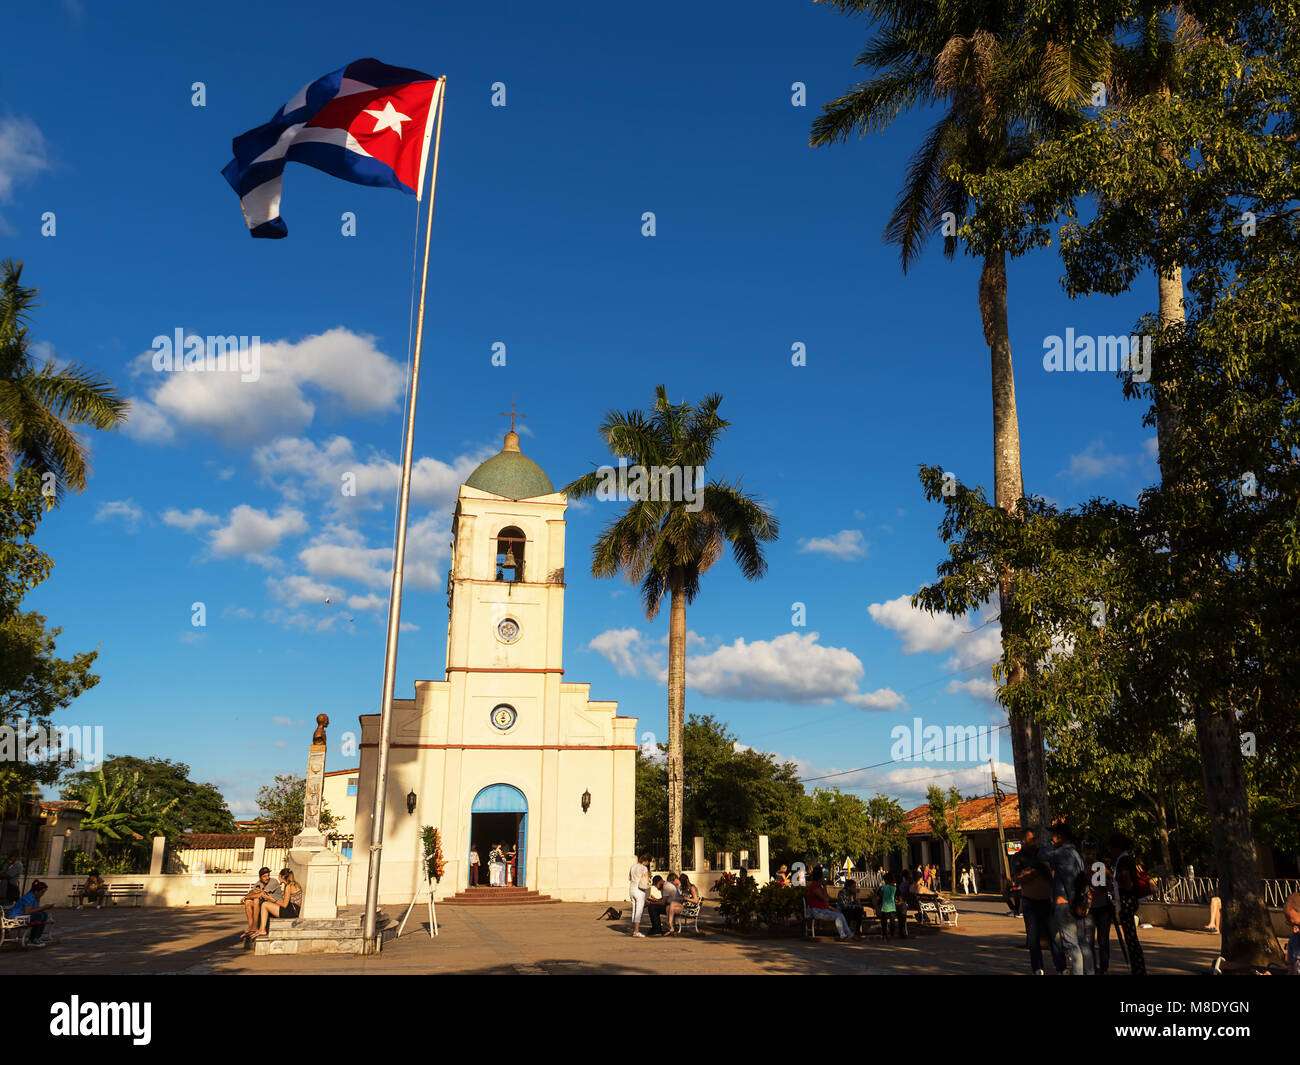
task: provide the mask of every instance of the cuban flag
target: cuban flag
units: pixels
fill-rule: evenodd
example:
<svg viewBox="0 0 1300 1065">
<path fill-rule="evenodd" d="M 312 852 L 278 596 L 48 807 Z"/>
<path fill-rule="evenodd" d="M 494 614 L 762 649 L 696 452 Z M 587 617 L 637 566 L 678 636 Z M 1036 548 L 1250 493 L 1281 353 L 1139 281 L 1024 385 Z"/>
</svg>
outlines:
<svg viewBox="0 0 1300 1065">
<path fill-rule="evenodd" d="M 371 58 L 358 60 L 307 85 L 266 123 L 232 140 L 234 157 L 221 172 L 240 198 L 246 224 L 254 238 L 283 238 L 289 230 L 280 216 L 281 183 L 285 162 L 298 161 L 353 183 L 405 190 L 420 198 L 432 130 L 443 82 L 417 70 L 390 66 Z"/>
</svg>

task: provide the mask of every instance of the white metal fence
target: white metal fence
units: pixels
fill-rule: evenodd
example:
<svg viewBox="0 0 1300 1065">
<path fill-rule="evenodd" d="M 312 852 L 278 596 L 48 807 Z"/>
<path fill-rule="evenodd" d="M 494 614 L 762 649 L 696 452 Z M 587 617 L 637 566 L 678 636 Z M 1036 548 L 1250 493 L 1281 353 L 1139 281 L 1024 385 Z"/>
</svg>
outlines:
<svg viewBox="0 0 1300 1065">
<path fill-rule="evenodd" d="M 1218 879 L 1211 877 L 1197 877 L 1175 876 L 1160 880 L 1155 895 L 1157 901 L 1169 903 L 1209 904 L 1211 897 L 1218 895 Z M 1262 881 L 1266 907 L 1281 908 L 1289 895 L 1300 890 L 1300 879 L 1267 879 Z"/>
</svg>

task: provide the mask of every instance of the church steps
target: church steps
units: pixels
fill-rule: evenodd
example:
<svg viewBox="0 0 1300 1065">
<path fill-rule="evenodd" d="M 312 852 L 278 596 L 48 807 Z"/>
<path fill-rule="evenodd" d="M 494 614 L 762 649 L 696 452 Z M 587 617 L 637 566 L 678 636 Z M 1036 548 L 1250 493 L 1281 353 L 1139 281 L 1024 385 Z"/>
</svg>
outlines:
<svg viewBox="0 0 1300 1065">
<path fill-rule="evenodd" d="M 543 904 L 554 904 L 562 901 L 540 894 L 536 890 L 519 887 L 476 887 L 462 890 L 454 896 L 439 901 L 443 904 L 448 904 L 468 906 L 489 906 Z"/>
</svg>

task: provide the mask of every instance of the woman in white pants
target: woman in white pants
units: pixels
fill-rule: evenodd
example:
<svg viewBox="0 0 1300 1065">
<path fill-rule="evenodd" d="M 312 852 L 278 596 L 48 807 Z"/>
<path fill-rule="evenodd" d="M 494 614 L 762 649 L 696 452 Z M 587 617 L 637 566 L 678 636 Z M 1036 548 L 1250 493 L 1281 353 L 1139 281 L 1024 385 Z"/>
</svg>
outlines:
<svg viewBox="0 0 1300 1065">
<path fill-rule="evenodd" d="M 499 886 L 504 886 L 505 858 L 504 851 L 504 842 L 493 848 L 489 856 L 490 885 L 494 887 Z"/>
<path fill-rule="evenodd" d="M 632 933 L 633 937 L 646 938 L 640 931 L 640 925 L 650 882 L 649 877 L 649 865 L 651 858 L 648 853 L 640 856 L 629 872 L 629 897 L 632 903 Z"/>
</svg>

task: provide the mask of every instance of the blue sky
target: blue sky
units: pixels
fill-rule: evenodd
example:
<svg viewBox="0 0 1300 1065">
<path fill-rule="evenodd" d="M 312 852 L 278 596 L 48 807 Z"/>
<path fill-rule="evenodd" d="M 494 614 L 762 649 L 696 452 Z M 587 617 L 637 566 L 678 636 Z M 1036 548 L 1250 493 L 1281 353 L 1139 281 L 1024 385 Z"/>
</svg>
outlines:
<svg viewBox="0 0 1300 1065">
<path fill-rule="evenodd" d="M 924 115 L 867 140 L 813 151 L 806 138 L 820 106 L 854 82 L 866 25 L 807 2 L 668 4 L 633 12 L 586 4 L 560 14 L 512 1 L 487 7 L 319 2 L 310 10 L 268 3 L 255 32 L 225 8 L 64 2 L 14 11 L 0 89 L 0 254 L 20 259 L 41 303 L 34 331 L 44 354 L 97 367 L 136 401 L 127 431 L 93 437 L 94 471 L 88 490 L 46 517 L 38 539 L 57 567 L 30 603 L 63 628 L 61 652 L 98 647 L 101 684 L 62 715 L 65 722 L 104 726 L 106 751 L 177 758 L 222 787 L 237 817 L 252 814 L 256 789 L 278 772 L 301 772 L 310 718 L 328 712 L 338 733 L 378 706 L 410 303 L 415 201 L 399 193 L 354 186 L 294 164 L 284 174 L 285 241 L 252 241 L 221 171 L 232 137 L 264 121 L 302 85 L 363 55 L 449 77 L 434 234 L 398 694 L 442 673 L 449 518 L 458 483 L 499 446 L 512 396 L 527 416 L 523 448 L 560 485 L 605 459 L 595 430 L 606 410 L 647 405 L 659 381 L 679 400 L 721 391 L 731 427 L 710 474 L 736 478 L 771 502 L 783 526 L 765 579 L 747 584 L 728 560 L 709 573 L 689 615 L 688 710 L 724 719 L 744 743 L 796 760 L 809 778 L 887 761 L 895 724 L 999 725 L 1005 717 L 987 695 L 997 625 L 918 616 L 905 602 L 942 560 L 938 509 L 921 499 L 916 467 L 936 462 L 969 483 L 992 485 L 989 362 L 976 307 L 977 263 L 930 248 L 906 277 L 881 235 Z M 1044 373 L 1045 336 L 1129 333 L 1154 298 L 1154 283 L 1120 299 L 1067 300 L 1054 250 L 1011 264 L 1010 318 L 1027 489 L 1069 505 L 1100 493 L 1130 500 L 1154 475 L 1149 431 L 1110 373 Z M 663 737 L 667 616 L 648 624 L 632 588 L 588 576 L 589 546 L 611 503 L 569 510 L 566 672 Z M 261 337 L 265 371 L 255 384 L 151 370 L 151 339 L 176 330 Z M 987 768 L 918 762 L 829 781 L 914 801 L 930 782 L 987 793 Z M 339 497 L 342 470 L 359 471 L 357 498 Z M 340 215 L 356 213 L 357 236 L 342 236 Z M 792 627 L 793 603 L 806 604 L 806 626 Z M 505 84 L 506 107 L 492 107 L 493 83 Z M 643 212 L 655 212 L 656 235 L 642 236 Z M 44 212 L 55 212 L 56 235 L 41 235 Z M 807 107 L 793 106 L 793 83 L 805 84 Z M 205 84 L 206 106 L 191 105 L 193 83 Z M 807 365 L 791 365 L 793 344 L 806 345 Z M 206 626 L 191 625 L 193 603 L 205 604 Z M 496 342 L 506 344 L 506 366 L 491 365 Z"/>
</svg>

